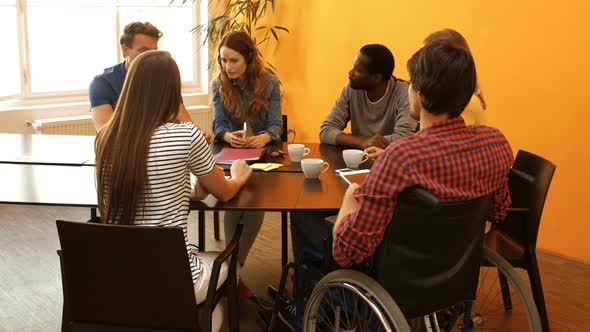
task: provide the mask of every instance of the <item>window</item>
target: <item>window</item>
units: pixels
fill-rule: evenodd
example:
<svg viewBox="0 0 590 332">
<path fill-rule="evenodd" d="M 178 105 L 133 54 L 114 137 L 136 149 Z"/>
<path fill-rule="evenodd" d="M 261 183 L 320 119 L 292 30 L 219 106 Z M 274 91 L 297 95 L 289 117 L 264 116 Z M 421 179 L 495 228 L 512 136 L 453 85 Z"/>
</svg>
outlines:
<svg viewBox="0 0 590 332">
<path fill-rule="evenodd" d="M 17 95 L 21 89 L 21 74 L 19 68 L 19 57 L 18 34 L 15 32 L 17 27 L 17 21 L 16 0 L 0 0 L 0 31 L 4 31 L 3 46 L 3 50 L 0 54 L 0 71 L 2 74 L 2 79 L 0 79 L 0 95 Z"/>
<path fill-rule="evenodd" d="M 0 70 L 3 74 L 0 83 L 0 99 L 14 98 L 24 100 L 40 97 L 53 97 L 78 96 L 87 99 L 87 89 L 92 78 L 107 68 L 123 61 L 119 40 L 125 25 L 133 21 L 149 21 L 163 32 L 163 36 L 158 45 L 160 49 L 169 51 L 178 63 L 184 88 L 201 88 L 201 50 L 200 43 L 190 30 L 199 23 L 201 7 L 206 8 L 207 1 L 187 1 L 183 6 L 181 1 L 155 0 L 0 0 L 0 31 L 4 31 L 3 50 L 0 54 Z"/>
</svg>

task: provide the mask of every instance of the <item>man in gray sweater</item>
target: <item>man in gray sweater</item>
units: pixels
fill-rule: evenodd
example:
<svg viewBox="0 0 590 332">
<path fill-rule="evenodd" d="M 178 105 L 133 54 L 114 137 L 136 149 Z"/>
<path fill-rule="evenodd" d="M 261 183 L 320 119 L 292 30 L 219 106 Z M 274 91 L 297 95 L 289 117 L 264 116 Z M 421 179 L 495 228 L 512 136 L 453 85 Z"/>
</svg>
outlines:
<svg viewBox="0 0 590 332">
<path fill-rule="evenodd" d="M 377 44 L 364 45 L 354 60 L 354 66 L 349 72 L 349 82 L 342 91 L 331 111 L 321 126 L 320 135 L 321 142 L 331 144 L 348 146 L 363 149 L 374 146 L 383 149 L 390 143 L 400 138 L 412 135 L 415 131 L 417 124 L 409 115 L 408 88 L 409 84 L 392 76 L 395 65 L 394 57 L 387 47 Z M 350 120 L 352 133 L 348 134 L 342 133 Z"/>
</svg>

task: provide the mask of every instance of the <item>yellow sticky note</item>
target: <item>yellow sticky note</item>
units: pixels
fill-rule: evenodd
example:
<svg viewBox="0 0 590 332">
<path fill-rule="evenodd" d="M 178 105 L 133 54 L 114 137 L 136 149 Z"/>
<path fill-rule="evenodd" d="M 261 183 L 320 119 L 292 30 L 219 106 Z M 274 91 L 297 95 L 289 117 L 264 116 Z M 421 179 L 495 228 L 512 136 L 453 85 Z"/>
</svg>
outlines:
<svg viewBox="0 0 590 332">
<path fill-rule="evenodd" d="M 264 170 L 270 165 L 267 163 L 255 163 L 249 166 L 252 167 L 250 168 L 257 170 Z"/>
<path fill-rule="evenodd" d="M 282 164 L 274 163 L 255 163 L 249 166 L 254 170 L 269 171 L 275 169 L 282 166 Z"/>
<path fill-rule="evenodd" d="M 282 166 L 282 164 L 274 163 L 268 163 L 266 168 L 264 168 L 264 171 L 268 171 L 278 168 Z"/>
</svg>

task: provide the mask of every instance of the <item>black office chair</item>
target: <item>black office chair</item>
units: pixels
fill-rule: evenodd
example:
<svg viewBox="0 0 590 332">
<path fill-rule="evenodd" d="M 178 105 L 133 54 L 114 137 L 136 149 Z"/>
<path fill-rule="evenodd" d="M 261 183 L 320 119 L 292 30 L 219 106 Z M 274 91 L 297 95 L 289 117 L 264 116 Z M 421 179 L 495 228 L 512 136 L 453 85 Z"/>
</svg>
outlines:
<svg viewBox="0 0 590 332">
<path fill-rule="evenodd" d="M 239 242 L 242 231 L 241 224 L 230 244 L 215 260 L 206 299 L 200 304 L 196 303 L 187 251 L 182 229 L 173 227 L 126 226 L 71 222 L 57 220 L 57 225 L 61 248 L 58 252 L 60 258 L 64 299 L 62 323 L 62 331 L 211 331 L 212 313 L 221 296 L 228 296 L 230 331 L 238 331 L 236 266 Z M 227 280 L 216 290 L 222 263 L 229 258 L 230 262 Z"/>
<path fill-rule="evenodd" d="M 220 223 L 219 214 L 218 210 L 213 212 L 214 224 L 214 236 L 215 240 L 220 240 Z M 282 116 L 283 124 L 283 130 L 281 136 L 281 141 L 283 142 L 287 142 L 288 138 L 288 120 L 287 115 L 283 114 Z M 283 213 L 282 214 L 282 220 L 286 220 L 283 222 L 286 222 L 287 218 L 287 213 L 285 212 Z"/>
<path fill-rule="evenodd" d="M 556 167 L 553 163 L 529 152 L 519 150 L 509 177 L 509 184 L 512 203 L 505 221 L 495 224 L 484 238 L 485 245 L 506 259 L 512 266 L 524 269 L 528 272 L 532 291 L 543 325 L 543 331 L 549 331 L 549 322 L 542 288 L 541 277 L 539 271 L 536 254 L 536 243 L 542 214 L 545 202 Z M 511 301 L 509 295 L 503 298 L 508 309 Z"/>
</svg>

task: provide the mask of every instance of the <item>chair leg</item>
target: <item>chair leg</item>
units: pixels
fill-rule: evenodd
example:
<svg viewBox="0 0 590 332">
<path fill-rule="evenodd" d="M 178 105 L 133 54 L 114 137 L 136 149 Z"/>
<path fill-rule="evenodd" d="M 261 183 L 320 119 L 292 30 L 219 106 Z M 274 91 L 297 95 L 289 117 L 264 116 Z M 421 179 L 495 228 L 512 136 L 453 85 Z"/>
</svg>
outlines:
<svg viewBox="0 0 590 332">
<path fill-rule="evenodd" d="M 58 252 L 60 263 L 60 270 L 62 282 L 63 302 L 62 318 L 61 331 L 65 332 L 69 331 L 68 326 L 71 319 L 71 314 L 69 302 L 69 295 L 64 273 L 64 265 L 63 258 L 61 250 L 58 250 L 57 254 Z"/>
<path fill-rule="evenodd" d="M 464 304 L 465 305 L 464 310 L 464 314 L 462 328 L 462 332 L 466 332 L 470 331 L 474 329 L 474 325 L 471 314 L 474 302 L 475 301 L 465 301 Z"/>
<path fill-rule="evenodd" d="M 205 248 L 205 211 L 203 210 L 199 210 L 198 213 L 198 219 L 197 217 L 198 223 L 198 243 L 199 251 L 205 252 L 203 251 L 207 250 Z"/>
<path fill-rule="evenodd" d="M 498 270 L 498 274 L 502 295 L 505 311 L 511 311 L 513 306 L 512 305 L 509 286 L 506 277 L 502 274 L 500 270 Z"/>
<path fill-rule="evenodd" d="M 548 316 L 546 307 L 544 297 L 540 275 L 536 258 L 537 257 L 533 256 L 530 261 L 530 265 L 527 270 L 529 277 L 534 300 L 536 304 L 541 320 L 542 328 L 543 332 L 547 332 L 550 331 L 549 327 Z"/>
<path fill-rule="evenodd" d="M 282 266 L 286 265 L 288 261 L 288 235 L 287 231 L 288 225 L 288 212 L 281 212 L 281 232 L 282 254 Z"/>
<path fill-rule="evenodd" d="M 297 277 L 299 266 L 295 263 L 288 263 L 283 266 L 282 272 L 278 290 L 273 307 L 273 310 L 270 322 L 267 331 L 274 331 L 278 317 L 277 316 L 280 310 L 282 310 L 286 305 L 292 301 L 292 299 L 285 299 L 284 294 L 286 286 L 286 282 L 288 277 L 288 271 L 293 268 L 294 273 Z M 299 280 L 295 280 L 296 283 Z"/>
<path fill-rule="evenodd" d="M 97 208 L 91 208 L 90 211 L 90 218 L 89 222 L 96 223 L 100 223 L 100 219 L 97 214 Z"/>
<path fill-rule="evenodd" d="M 228 306 L 229 319 L 229 323 L 230 331 L 239 331 L 239 318 L 238 307 L 237 284 L 237 278 L 235 273 L 232 274 L 229 279 L 228 290 L 229 296 L 227 296 Z"/>
<path fill-rule="evenodd" d="M 214 223 L 214 236 L 215 240 L 220 240 L 220 227 L 219 222 L 220 224 L 219 217 L 219 213 L 218 211 L 214 211 L 213 213 Z"/>
</svg>

